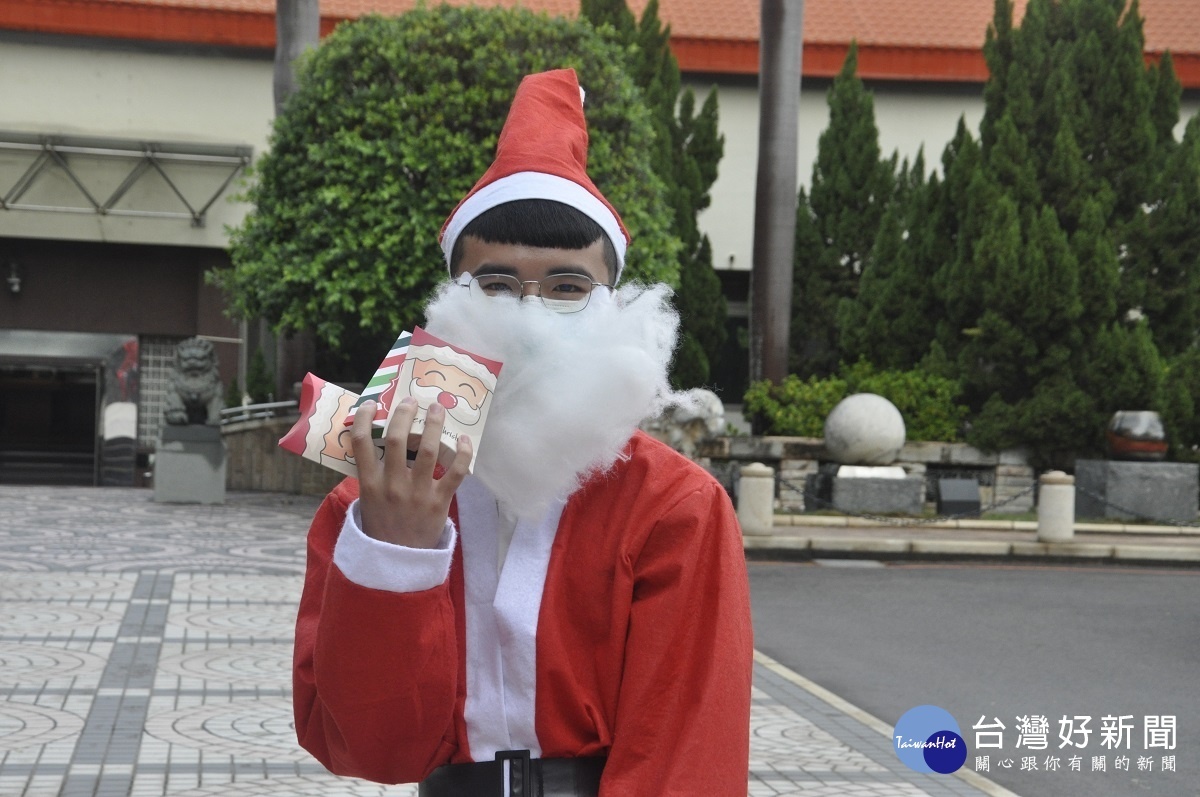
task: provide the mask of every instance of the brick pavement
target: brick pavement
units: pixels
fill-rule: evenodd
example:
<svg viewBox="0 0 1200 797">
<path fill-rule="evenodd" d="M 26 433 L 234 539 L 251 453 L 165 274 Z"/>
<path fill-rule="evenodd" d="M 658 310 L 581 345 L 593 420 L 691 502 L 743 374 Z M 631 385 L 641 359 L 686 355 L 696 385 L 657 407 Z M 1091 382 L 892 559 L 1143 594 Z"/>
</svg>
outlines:
<svg viewBox="0 0 1200 797">
<path fill-rule="evenodd" d="M 232 493 L 223 507 L 155 505 L 148 490 L 39 487 L 0 487 L 0 797 L 265 797 L 414 795 L 414 786 L 390 787 L 332 776 L 297 746 L 290 715 L 290 661 L 294 614 L 303 572 L 303 535 L 317 502 L 313 499 L 262 493 Z M 759 653 L 753 695 L 750 795 L 942 797 L 1009 793 L 971 772 L 949 777 L 924 775 L 907 770 L 890 750 L 889 728 Z"/>
</svg>

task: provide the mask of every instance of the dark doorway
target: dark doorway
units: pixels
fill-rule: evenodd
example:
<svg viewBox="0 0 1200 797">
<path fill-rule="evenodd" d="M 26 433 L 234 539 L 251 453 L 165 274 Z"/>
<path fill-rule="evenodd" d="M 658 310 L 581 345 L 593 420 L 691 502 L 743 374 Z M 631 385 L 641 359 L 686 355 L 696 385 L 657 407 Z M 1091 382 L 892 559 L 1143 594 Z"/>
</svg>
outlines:
<svg viewBox="0 0 1200 797">
<path fill-rule="evenodd" d="M 44 366 L 0 365 L 0 483 L 94 485 L 96 481 L 97 409 L 99 379 L 97 367 L 90 365 L 69 366 L 65 365 Z"/>
</svg>

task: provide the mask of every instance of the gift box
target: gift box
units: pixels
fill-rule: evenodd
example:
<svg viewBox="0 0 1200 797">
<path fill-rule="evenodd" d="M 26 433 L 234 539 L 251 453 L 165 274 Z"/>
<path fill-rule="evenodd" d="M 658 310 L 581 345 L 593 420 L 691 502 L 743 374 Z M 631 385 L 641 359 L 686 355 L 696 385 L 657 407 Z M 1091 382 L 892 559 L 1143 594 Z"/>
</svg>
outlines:
<svg viewBox="0 0 1200 797">
<path fill-rule="evenodd" d="M 410 333 L 401 333 L 360 395 L 309 373 L 302 383 L 299 420 L 278 444 L 286 450 L 346 474 L 358 476 L 349 429 L 357 412 L 368 399 L 377 403 L 372 425 L 378 456 L 385 456 L 385 432 L 403 397 L 412 397 L 419 407 L 410 427 L 406 449 L 415 451 L 424 428 L 429 407 L 436 402 L 446 410 L 438 462 L 447 467 L 456 454 L 459 435 L 468 434 L 473 444 L 469 471 L 473 469 L 502 364 L 450 344 L 417 327 Z"/>
</svg>

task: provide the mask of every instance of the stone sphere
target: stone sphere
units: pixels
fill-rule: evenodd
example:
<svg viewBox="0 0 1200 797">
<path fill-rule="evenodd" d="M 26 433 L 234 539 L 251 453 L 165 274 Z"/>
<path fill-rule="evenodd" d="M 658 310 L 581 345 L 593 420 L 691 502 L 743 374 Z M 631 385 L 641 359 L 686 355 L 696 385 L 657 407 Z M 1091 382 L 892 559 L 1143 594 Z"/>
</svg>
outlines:
<svg viewBox="0 0 1200 797">
<path fill-rule="evenodd" d="M 894 404 L 884 397 L 869 393 L 861 393 L 848 396 L 836 405 L 827 417 L 824 426 L 824 442 L 826 450 L 833 459 L 842 465 L 888 465 L 895 461 L 906 440 L 906 429 L 902 416 Z"/>
</svg>

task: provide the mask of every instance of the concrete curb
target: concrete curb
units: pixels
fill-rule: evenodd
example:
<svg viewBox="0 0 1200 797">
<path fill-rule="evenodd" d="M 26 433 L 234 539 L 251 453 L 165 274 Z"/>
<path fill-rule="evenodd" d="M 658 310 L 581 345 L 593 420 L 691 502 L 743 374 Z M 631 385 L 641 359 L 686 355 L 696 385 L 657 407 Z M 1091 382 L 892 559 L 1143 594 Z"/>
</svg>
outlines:
<svg viewBox="0 0 1200 797">
<path fill-rule="evenodd" d="M 849 716 L 860 723 L 890 740 L 892 736 L 893 727 L 830 691 L 810 680 L 756 649 L 753 654 L 756 662 L 823 701 L 837 711 Z M 971 770 L 963 768 L 954 773 L 955 777 L 978 789 L 991 797 L 1019 797 L 1015 793 Z"/>
<path fill-rule="evenodd" d="M 879 520 L 841 515 L 797 515 L 775 514 L 774 527 L 852 527 L 875 528 L 950 529 L 1001 531 L 1037 531 L 1037 521 L 1011 521 L 973 518 L 933 520 L 923 523 L 910 523 L 898 524 Z M 1200 537 L 1200 526 L 1189 526 L 1078 522 L 1073 526 L 1076 532 L 1112 534 L 1171 535 Z"/>
<path fill-rule="evenodd" d="M 1113 544 L 1077 541 L 1058 542 L 952 539 L 912 539 L 897 537 L 879 537 L 873 538 L 775 533 L 768 535 L 748 535 L 744 537 L 744 551 L 759 558 L 776 555 L 782 558 L 859 557 L 894 559 L 955 558 L 961 559 L 994 558 L 1064 560 L 1087 562 L 1158 563 L 1172 562 L 1187 566 L 1200 566 L 1200 545 L 1153 545 L 1130 543 Z"/>
</svg>

